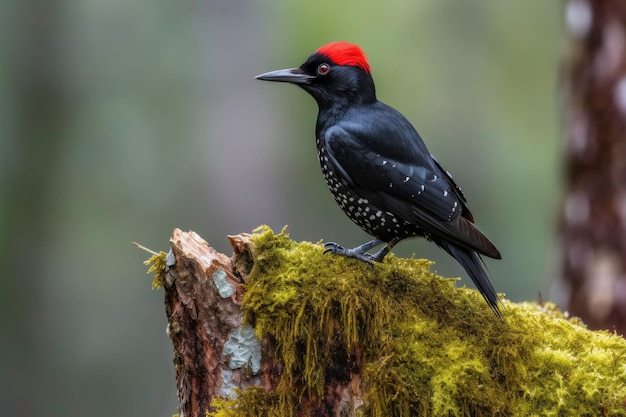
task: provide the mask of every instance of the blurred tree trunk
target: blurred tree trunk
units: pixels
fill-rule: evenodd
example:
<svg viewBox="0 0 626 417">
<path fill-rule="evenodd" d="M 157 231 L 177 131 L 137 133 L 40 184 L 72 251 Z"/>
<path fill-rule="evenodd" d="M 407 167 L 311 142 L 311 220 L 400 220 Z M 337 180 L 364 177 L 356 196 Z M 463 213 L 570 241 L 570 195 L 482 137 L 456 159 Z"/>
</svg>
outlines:
<svg viewBox="0 0 626 417">
<path fill-rule="evenodd" d="M 570 0 L 565 2 L 566 25 L 571 37 L 570 53 L 565 64 L 564 73 L 567 101 L 565 114 L 566 132 L 565 178 L 566 196 L 562 212 L 561 235 L 563 252 L 562 267 L 563 279 L 569 289 L 569 312 L 580 317 L 592 328 L 614 329 L 623 336 L 626 331 L 626 0 Z"/>
<path fill-rule="evenodd" d="M 0 43 L 2 51 L 2 97 L 0 101 L 1 122 L 0 133 L 0 202 L 0 260 L 3 270 L 0 286 L 0 318 L 3 335 L 9 334 L 0 350 L 3 357 L 11 358 L 3 369 L 3 374 L 12 383 L 4 385 L 0 397 L 4 413 L 11 414 L 36 415 L 49 413 L 52 406 L 48 401 L 50 371 L 42 365 L 42 360 L 51 349 L 42 342 L 42 284 L 49 247 L 55 243 L 50 240 L 50 230 L 55 227 L 50 218 L 52 191 L 50 187 L 65 147 L 65 132 L 71 109 L 67 99 L 67 87 L 71 81 L 63 74 L 58 45 L 58 39 L 63 30 L 65 10 L 61 0 L 52 0 L 45 2 L 9 2 L 2 7 L 4 22 L 11 23 L 10 28 L 2 27 L 5 38 Z M 30 401 L 22 401 L 27 396 Z"/>
</svg>

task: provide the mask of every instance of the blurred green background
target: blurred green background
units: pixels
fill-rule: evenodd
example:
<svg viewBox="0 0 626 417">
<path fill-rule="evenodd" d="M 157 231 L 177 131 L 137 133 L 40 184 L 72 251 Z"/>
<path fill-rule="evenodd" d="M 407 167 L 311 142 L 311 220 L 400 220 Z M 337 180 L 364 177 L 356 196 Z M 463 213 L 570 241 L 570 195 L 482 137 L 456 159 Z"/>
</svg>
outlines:
<svg viewBox="0 0 626 417">
<path fill-rule="evenodd" d="M 515 301 L 535 299 L 540 290 L 546 299 L 556 270 L 555 232 L 560 193 L 558 70 L 563 48 L 560 2 L 545 1 L 453 0 L 346 1 L 144 0 L 6 0 L 0 6 L 0 248 L 2 267 L 0 286 L 0 407 L 5 415 L 56 416 L 169 416 L 176 411 L 176 394 L 171 345 L 165 334 L 166 321 L 161 293 L 152 290 L 142 261 L 149 256 L 130 244 L 135 240 L 155 250 L 166 250 L 172 228 L 193 229 L 221 251 L 231 253 L 224 235 L 250 231 L 263 223 L 278 230 L 287 224 L 294 240 L 330 240 L 349 246 L 364 242 L 368 238 L 342 214 L 326 188 L 317 162 L 314 140 L 316 105 L 308 95 L 292 86 L 254 81 L 255 74 L 301 64 L 317 47 L 329 41 L 346 40 L 360 44 L 369 55 L 379 98 L 403 112 L 416 126 L 432 151 L 463 187 L 480 228 L 498 245 L 505 259 L 487 262 L 496 288 Z M 403 241 L 394 251 L 397 255 L 432 258 L 437 271 L 449 277 L 465 274 L 446 254 L 422 240 Z"/>
</svg>

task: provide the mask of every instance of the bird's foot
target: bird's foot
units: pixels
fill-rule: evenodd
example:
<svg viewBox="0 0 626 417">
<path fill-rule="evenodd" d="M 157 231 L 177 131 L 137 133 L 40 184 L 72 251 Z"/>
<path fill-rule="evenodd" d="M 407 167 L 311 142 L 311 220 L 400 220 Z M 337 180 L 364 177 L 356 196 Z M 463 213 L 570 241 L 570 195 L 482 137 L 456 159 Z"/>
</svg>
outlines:
<svg viewBox="0 0 626 417">
<path fill-rule="evenodd" d="M 331 253 L 340 255 L 360 260 L 371 265 L 375 262 L 381 262 L 390 249 L 390 246 L 387 244 L 374 255 L 367 253 L 368 250 L 385 242 L 378 239 L 375 239 L 357 247 L 351 249 L 347 249 L 334 242 L 328 242 L 324 244 L 325 248 L 324 253 Z"/>
<path fill-rule="evenodd" d="M 333 242 L 328 242 L 324 244 L 325 247 L 324 254 L 329 253 L 340 255 L 360 260 L 369 264 L 372 265 L 375 260 L 373 255 L 369 254 L 369 253 L 357 250 L 357 248 L 347 249 Z"/>
</svg>

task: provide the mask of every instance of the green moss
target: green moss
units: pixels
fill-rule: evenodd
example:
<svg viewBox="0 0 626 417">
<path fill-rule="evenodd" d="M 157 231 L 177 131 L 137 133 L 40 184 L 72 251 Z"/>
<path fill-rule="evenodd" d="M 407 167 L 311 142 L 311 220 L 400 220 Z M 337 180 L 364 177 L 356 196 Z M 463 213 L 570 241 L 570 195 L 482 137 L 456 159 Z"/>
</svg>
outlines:
<svg viewBox="0 0 626 417">
<path fill-rule="evenodd" d="M 147 272 L 149 274 L 154 272 L 154 276 L 152 284 L 152 289 L 158 289 L 162 288 L 165 282 L 166 260 L 167 254 L 162 251 L 159 253 L 154 255 L 150 258 L 148 260 L 144 261 L 144 265 L 149 265 L 150 267 Z"/>
<path fill-rule="evenodd" d="M 258 417 L 262 416 L 271 417 L 279 417 L 281 415 L 277 406 L 278 400 L 276 393 L 266 393 L 263 388 L 254 386 L 247 389 L 244 392 L 238 391 L 238 397 L 233 400 L 225 400 L 218 398 L 213 399 L 212 405 L 216 409 L 212 412 L 207 414 L 207 416 L 218 417 Z"/>
<path fill-rule="evenodd" d="M 243 304 L 245 320 L 254 326 L 259 337 L 268 337 L 276 343 L 276 356 L 284 365 L 279 385 L 273 394 L 259 389 L 246 389 L 235 401 L 216 400 L 216 416 L 274 416 L 299 415 L 298 405 L 304 396 L 321 398 L 330 364 L 339 357 L 361 355 L 366 392 L 363 416 L 626 416 L 626 340 L 607 332 L 591 332 L 576 320 L 568 320 L 554 308 L 504 302 L 503 319 L 498 321 L 476 290 L 456 287 L 456 280 L 438 277 L 430 271 L 431 262 L 418 259 L 399 259 L 390 254 L 383 263 L 371 266 L 352 259 L 324 254 L 322 245 L 292 242 L 284 230 L 276 235 L 268 228 L 261 228 L 253 236 L 253 265 Z M 246 414 L 254 406 L 256 414 Z"/>
</svg>

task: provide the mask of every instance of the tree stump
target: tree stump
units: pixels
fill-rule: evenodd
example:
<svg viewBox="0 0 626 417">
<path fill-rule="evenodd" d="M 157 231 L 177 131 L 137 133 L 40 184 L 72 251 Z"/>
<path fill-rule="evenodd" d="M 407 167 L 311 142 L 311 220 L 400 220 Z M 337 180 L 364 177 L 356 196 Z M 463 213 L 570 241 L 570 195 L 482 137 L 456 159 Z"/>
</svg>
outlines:
<svg viewBox="0 0 626 417">
<path fill-rule="evenodd" d="M 172 252 L 157 254 L 148 261 L 156 273 L 153 285 L 164 287 L 169 336 L 173 343 L 180 416 L 217 417 L 266 416 L 434 416 L 618 415 L 626 416 L 626 374 L 620 364 L 626 355 L 626 340 L 606 332 L 593 332 L 549 305 L 503 303 L 503 320 L 497 319 L 476 290 L 456 287 L 457 280 L 439 277 L 430 270 L 432 262 L 419 259 L 401 259 L 389 254 L 385 261 L 371 266 L 353 259 L 323 254 L 323 245 L 292 242 L 284 231 L 277 235 L 265 227 L 255 233 L 228 237 L 235 253 L 232 257 L 218 253 L 195 233 L 175 230 L 170 242 Z"/>
</svg>

